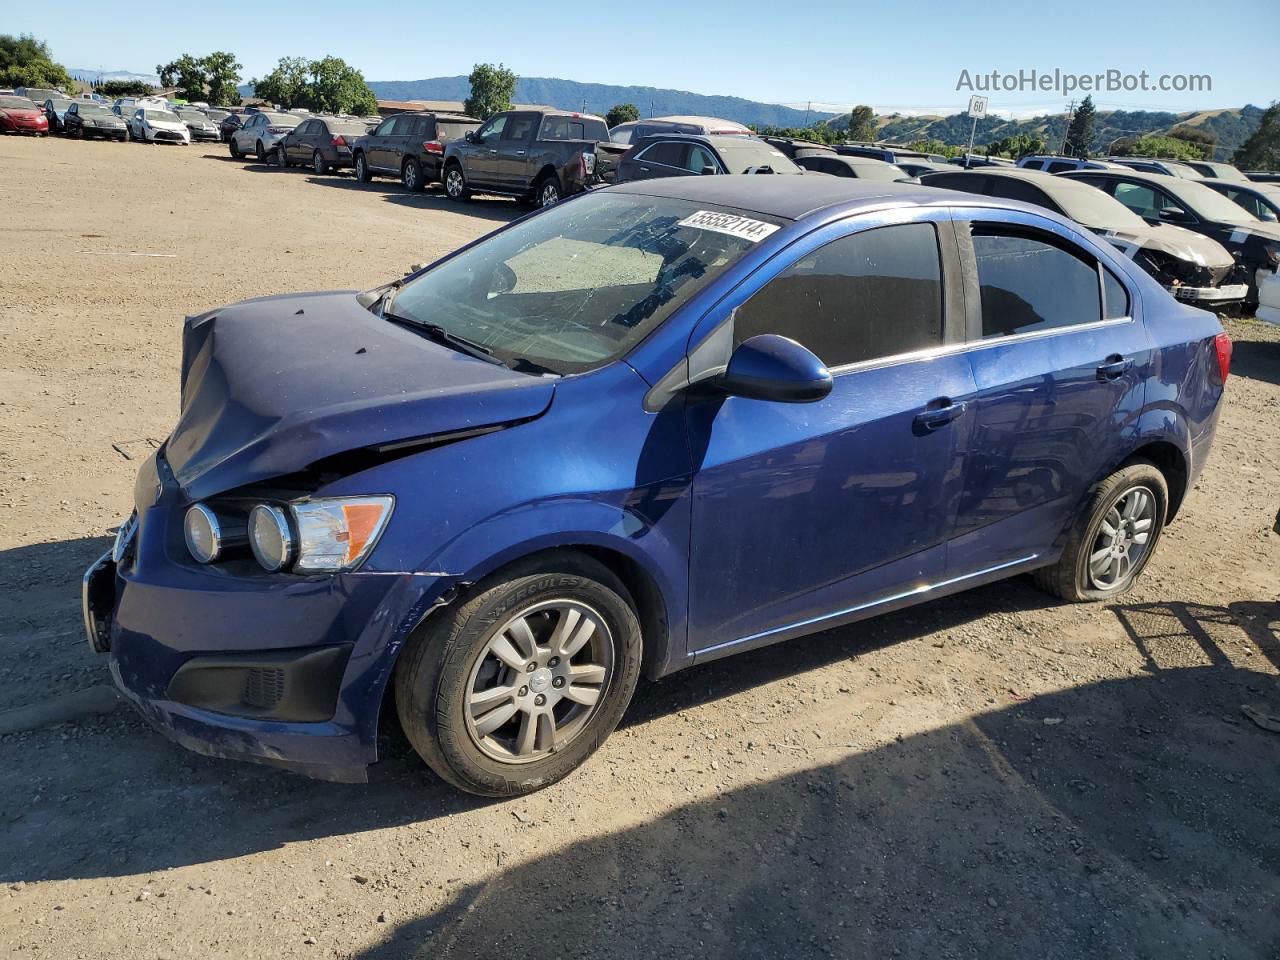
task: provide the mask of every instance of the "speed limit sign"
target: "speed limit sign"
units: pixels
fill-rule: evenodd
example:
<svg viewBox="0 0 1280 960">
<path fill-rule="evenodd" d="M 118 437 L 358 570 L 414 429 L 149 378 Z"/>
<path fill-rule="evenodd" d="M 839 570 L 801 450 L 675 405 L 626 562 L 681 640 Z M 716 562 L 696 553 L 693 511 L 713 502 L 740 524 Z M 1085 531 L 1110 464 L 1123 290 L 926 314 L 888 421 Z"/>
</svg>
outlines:
<svg viewBox="0 0 1280 960">
<path fill-rule="evenodd" d="M 975 119 L 985 118 L 987 112 L 988 98 L 984 96 L 975 96 L 970 97 L 968 112 L 968 116 Z"/>
</svg>

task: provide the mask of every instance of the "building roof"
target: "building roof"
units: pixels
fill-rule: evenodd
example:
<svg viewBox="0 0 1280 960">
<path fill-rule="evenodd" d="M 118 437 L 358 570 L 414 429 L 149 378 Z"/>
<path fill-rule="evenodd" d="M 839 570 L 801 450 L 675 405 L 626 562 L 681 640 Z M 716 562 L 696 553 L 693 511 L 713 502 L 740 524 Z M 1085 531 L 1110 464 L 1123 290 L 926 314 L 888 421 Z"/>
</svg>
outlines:
<svg viewBox="0 0 1280 960">
<path fill-rule="evenodd" d="M 404 112 L 433 112 L 457 114 L 465 114 L 465 104 L 461 101 L 431 100 L 401 100 L 379 99 L 377 103 L 378 112 L 383 115 Z M 551 106 L 532 104 L 512 104 L 512 110 L 558 110 Z"/>
</svg>

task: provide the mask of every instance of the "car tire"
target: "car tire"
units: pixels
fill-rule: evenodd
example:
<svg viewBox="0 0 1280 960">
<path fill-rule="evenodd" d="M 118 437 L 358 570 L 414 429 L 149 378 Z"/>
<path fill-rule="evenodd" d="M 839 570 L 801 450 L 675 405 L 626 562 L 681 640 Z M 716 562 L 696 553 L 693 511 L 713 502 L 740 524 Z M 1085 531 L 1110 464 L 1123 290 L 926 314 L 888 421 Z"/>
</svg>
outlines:
<svg viewBox="0 0 1280 960">
<path fill-rule="evenodd" d="M 1153 555 L 1165 525 L 1168 505 L 1168 486 L 1163 474 L 1153 463 L 1134 459 L 1100 482 L 1091 492 L 1082 511 L 1072 527 L 1062 554 L 1056 564 L 1034 571 L 1037 586 L 1072 603 L 1105 600 L 1126 592 L 1134 583 Z"/>
<path fill-rule="evenodd" d="M 286 152 L 282 146 L 278 145 L 272 152 L 275 156 L 277 165 L 284 169 L 290 169 L 291 163 Z"/>
<path fill-rule="evenodd" d="M 319 150 L 313 151 L 312 166 L 313 171 L 318 175 L 326 175 L 331 171 L 327 161 Z"/>
<path fill-rule="evenodd" d="M 367 161 L 364 152 L 356 154 L 354 161 L 354 173 L 356 180 L 363 183 L 367 183 L 371 181 L 372 175 L 368 167 Z"/>
<path fill-rule="evenodd" d="M 406 160 L 402 168 L 402 183 L 406 190 L 413 192 L 420 192 L 425 186 L 423 173 L 420 164 L 416 159 L 411 158 Z"/>
<path fill-rule="evenodd" d="M 549 174 L 535 184 L 533 192 L 534 205 L 539 208 L 551 206 L 563 199 L 563 192 L 558 178 L 553 174 Z"/>
<path fill-rule="evenodd" d="M 255 152 L 256 158 L 259 163 L 268 164 L 268 157 L 267 152 L 263 143 L 261 140 L 257 140 L 255 146 Z"/>
<path fill-rule="evenodd" d="M 469 200 L 471 195 L 465 176 L 460 164 L 455 161 L 445 166 L 443 177 L 443 184 L 446 195 L 451 201 L 460 202 Z"/>
<path fill-rule="evenodd" d="M 238 160 L 242 158 L 241 152 L 235 139 L 231 139 L 229 142 L 229 150 L 231 158 Z"/>
<path fill-rule="evenodd" d="M 606 567 L 587 557 L 566 553 L 521 564 L 477 586 L 463 605 L 442 609 L 414 633 L 397 665 L 394 682 L 397 711 L 404 733 L 420 756 L 443 779 L 468 793 L 498 797 L 522 795 L 557 782 L 582 764 L 614 730 L 629 702 L 639 677 L 642 646 L 640 626 L 625 587 Z M 566 654 L 564 645 L 573 641 L 580 647 Z M 501 645 L 504 661 L 493 650 Z"/>
</svg>

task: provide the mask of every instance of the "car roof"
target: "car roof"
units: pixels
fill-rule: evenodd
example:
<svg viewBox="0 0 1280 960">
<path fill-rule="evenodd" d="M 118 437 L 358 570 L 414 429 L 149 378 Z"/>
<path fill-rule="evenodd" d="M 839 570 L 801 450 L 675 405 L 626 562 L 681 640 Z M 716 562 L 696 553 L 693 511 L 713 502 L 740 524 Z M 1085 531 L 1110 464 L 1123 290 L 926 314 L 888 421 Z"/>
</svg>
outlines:
<svg viewBox="0 0 1280 960">
<path fill-rule="evenodd" d="M 798 220 L 818 211 L 837 206 L 846 206 L 852 209 L 877 205 L 886 201 L 924 205 L 955 202 L 957 192 L 892 181 L 810 176 L 777 176 L 740 174 L 709 177 L 677 177 L 632 181 L 609 188 L 611 192 L 673 198 L 739 208 L 789 220 Z M 987 206 L 1004 206 L 1003 199 L 977 196 L 973 198 Z"/>
<path fill-rule="evenodd" d="M 438 120 L 453 122 L 460 122 L 481 123 L 481 120 L 463 114 L 434 111 L 407 111 L 397 114 L 393 114 L 393 116 L 409 116 L 432 117 Z M 344 119 L 361 119 L 359 118 L 341 118 Z M 383 119 L 390 119 L 390 117 L 382 118 Z"/>
<path fill-rule="evenodd" d="M 670 115 L 658 117 L 647 118 L 634 122 L 639 123 L 651 123 L 656 122 L 688 124 L 709 127 L 730 127 L 740 129 L 748 129 L 745 125 L 737 122 L 716 117 L 692 115 Z"/>
</svg>

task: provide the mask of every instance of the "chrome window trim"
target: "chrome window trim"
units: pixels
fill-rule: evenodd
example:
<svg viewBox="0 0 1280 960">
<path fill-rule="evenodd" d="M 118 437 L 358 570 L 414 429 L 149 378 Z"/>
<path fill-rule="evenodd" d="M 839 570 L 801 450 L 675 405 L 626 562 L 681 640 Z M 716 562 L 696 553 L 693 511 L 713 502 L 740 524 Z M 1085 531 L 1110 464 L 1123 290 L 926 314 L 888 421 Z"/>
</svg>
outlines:
<svg viewBox="0 0 1280 960">
<path fill-rule="evenodd" d="M 965 353 L 1015 343 L 1025 342 L 1078 332 L 1085 332 L 1133 322 L 1132 315 L 1060 327 L 1056 327 L 1003 337 L 941 345 L 937 347 L 842 365 L 828 369 L 833 377 L 851 373 L 961 353 Z"/>
</svg>

